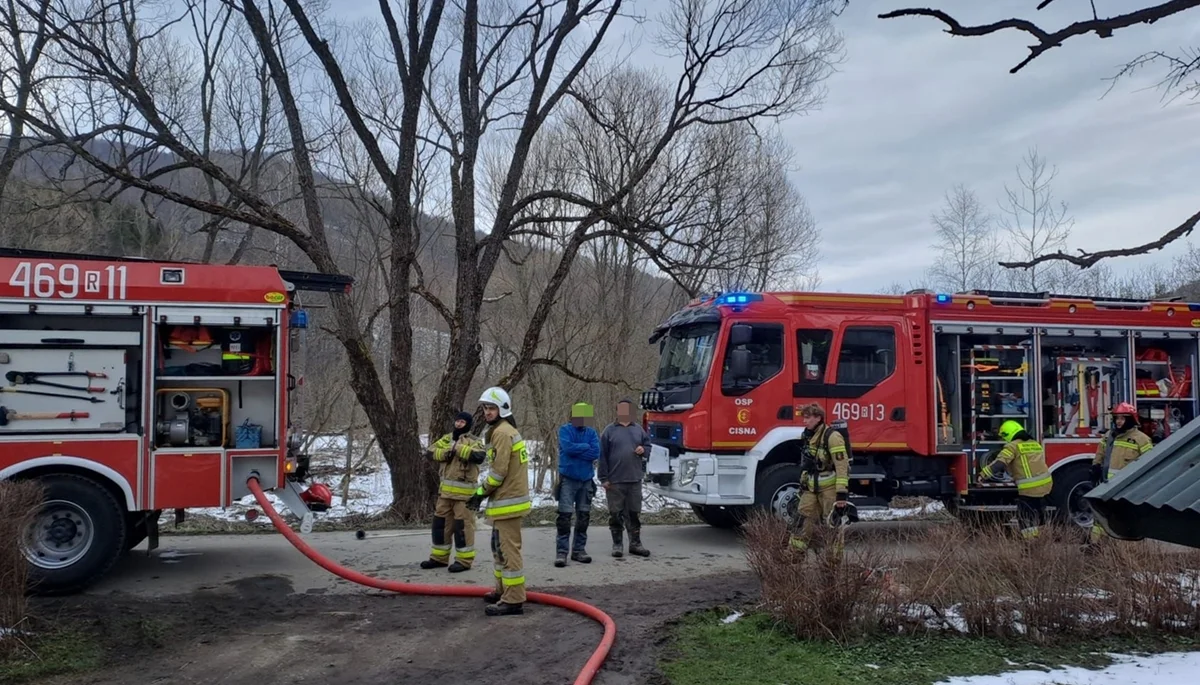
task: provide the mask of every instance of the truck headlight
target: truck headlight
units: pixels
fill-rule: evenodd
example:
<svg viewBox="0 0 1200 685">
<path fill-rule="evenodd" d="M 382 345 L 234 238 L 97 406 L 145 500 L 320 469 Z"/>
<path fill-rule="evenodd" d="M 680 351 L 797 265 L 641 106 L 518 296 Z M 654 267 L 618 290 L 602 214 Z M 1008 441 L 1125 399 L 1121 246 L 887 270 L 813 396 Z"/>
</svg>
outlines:
<svg viewBox="0 0 1200 685">
<path fill-rule="evenodd" d="M 692 460 L 680 460 L 679 464 L 680 468 L 680 484 L 685 486 L 691 484 L 694 480 L 697 472 L 698 460 L 690 459 Z"/>
</svg>

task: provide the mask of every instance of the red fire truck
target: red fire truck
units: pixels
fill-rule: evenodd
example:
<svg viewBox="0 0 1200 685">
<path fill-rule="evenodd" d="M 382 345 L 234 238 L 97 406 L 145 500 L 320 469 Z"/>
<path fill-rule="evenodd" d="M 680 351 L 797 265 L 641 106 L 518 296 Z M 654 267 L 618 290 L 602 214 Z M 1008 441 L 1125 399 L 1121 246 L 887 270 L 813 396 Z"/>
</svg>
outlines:
<svg viewBox="0 0 1200 685">
<path fill-rule="evenodd" d="M 282 271 L 270 266 L 230 266 L 136 260 L 0 248 L 0 479 L 37 479 L 45 488 L 46 502 L 21 542 L 36 590 L 46 594 L 78 591 L 106 574 L 121 555 L 148 538 L 150 550 L 156 548 L 160 513 L 173 510 L 178 521 L 188 507 L 224 507 L 249 494 L 246 482 L 253 472 L 302 520 L 302 531 L 311 525 L 312 513 L 330 506 L 329 488 L 317 485 L 302 491 L 308 468 L 307 458 L 299 453 L 299 431 L 290 420 L 298 384 L 291 365 L 308 318 L 299 300 L 301 291 L 349 291 L 349 277 Z"/>
<path fill-rule="evenodd" d="M 904 295 L 792 293 L 726 293 L 693 301 L 657 328 L 650 341 L 661 348 L 656 384 L 640 397 L 653 447 L 646 474 L 652 490 L 692 505 L 699 517 L 714 526 L 733 526 L 752 505 L 790 516 L 798 492 L 802 405 L 815 402 L 824 408 L 830 422 L 844 422 L 852 447 L 851 496 L 862 507 L 882 506 L 898 495 L 938 497 L 954 512 L 1015 512 L 1015 485 L 979 477 L 985 456 L 1000 445 L 996 431 L 1005 420 L 1016 420 L 1044 444 L 1055 482 L 1050 504 L 1062 519 L 1090 527 L 1092 512 L 1081 496 L 1090 489 L 1089 464 L 1112 419 L 1107 410 L 1122 400 L 1135 403 L 1143 429 L 1159 441 L 1197 416 L 1195 374 L 1200 332 L 1200 305 L 1176 301 L 1140 301 L 978 290 L 951 295 L 918 290 Z"/>
</svg>

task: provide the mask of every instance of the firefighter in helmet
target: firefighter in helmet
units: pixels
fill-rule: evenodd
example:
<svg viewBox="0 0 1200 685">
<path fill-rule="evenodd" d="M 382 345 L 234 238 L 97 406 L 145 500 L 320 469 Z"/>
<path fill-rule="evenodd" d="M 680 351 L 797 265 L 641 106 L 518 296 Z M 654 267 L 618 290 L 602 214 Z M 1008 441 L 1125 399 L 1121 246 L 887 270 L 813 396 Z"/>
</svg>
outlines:
<svg viewBox="0 0 1200 685">
<path fill-rule="evenodd" d="M 987 480 L 997 478 L 1008 472 L 1015 482 L 1018 490 L 1017 513 L 1022 537 L 1030 540 L 1039 536 L 1041 527 L 1045 522 L 1045 499 L 1052 489 L 1052 477 L 1046 464 L 1043 447 L 1015 420 L 1005 420 L 1000 427 L 998 433 L 1004 444 L 995 454 L 994 458 L 982 468 L 980 475 Z"/>
<path fill-rule="evenodd" d="M 819 404 L 813 403 L 802 408 L 800 414 L 805 426 L 806 439 L 806 455 L 802 462 L 801 493 L 798 505 L 798 530 L 794 530 L 789 541 L 791 547 L 802 552 L 807 550 L 817 526 L 827 521 L 836 509 L 843 510 L 848 504 L 849 462 L 845 440 L 840 433 L 829 428 L 825 421 L 825 411 Z"/>
<path fill-rule="evenodd" d="M 1136 409 L 1130 402 L 1121 402 L 1111 409 L 1112 427 L 1108 434 L 1098 447 L 1091 469 L 1091 483 L 1096 486 L 1114 477 L 1122 468 L 1135 461 L 1153 448 L 1152 439 L 1140 430 Z M 1094 545 L 1107 535 L 1100 523 L 1094 523 L 1090 535 L 1089 544 Z"/>
<path fill-rule="evenodd" d="M 524 441 L 517 430 L 508 393 L 498 386 L 484 391 L 480 399 L 488 428 L 486 436 L 488 471 L 467 506 L 477 510 L 486 498 L 485 515 L 491 519 L 493 529 L 491 543 L 494 561 L 495 590 L 483 596 L 488 605 L 485 611 L 488 616 L 522 614 L 526 593 L 523 569 L 521 528 L 523 519 L 532 509 L 529 488 L 528 455 Z"/>
<path fill-rule="evenodd" d="M 440 482 L 432 528 L 432 544 L 430 557 L 419 565 L 424 569 L 447 567 L 450 573 L 464 572 L 471 567 L 476 556 L 474 545 L 475 527 L 475 515 L 466 506 L 476 489 L 480 468 L 486 457 L 482 444 L 471 435 L 472 417 L 469 412 L 460 412 L 455 418 L 452 432 L 446 434 L 433 444 L 427 453 L 432 460 L 440 465 Z M 453 565 L 450 562 L 452 543 L 455 550 Z"/>
</svg>

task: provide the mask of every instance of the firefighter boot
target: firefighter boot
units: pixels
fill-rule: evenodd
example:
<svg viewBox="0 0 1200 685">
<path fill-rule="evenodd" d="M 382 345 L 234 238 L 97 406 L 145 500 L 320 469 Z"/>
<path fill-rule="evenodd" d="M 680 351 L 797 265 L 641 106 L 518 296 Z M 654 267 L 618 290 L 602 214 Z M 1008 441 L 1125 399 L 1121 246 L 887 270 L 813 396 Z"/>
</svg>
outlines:
<svg viewBox="0 0 1200 685">
<path fill-rule="evenodd" d="M 623 545 L 623 533 L 622 529 L 612 529 L 613 545 L 611 555 L 616 558 L 620 558 L 624 556 Z"/>
<path fill-rule="evenodd" d="M 640 529 L 636 530 L 630 532 L 630 537 L 629 552 L 630 554 L 642 557 L 650 557 L 650 552 L 642 544 L 640 537 Z"/>
<path fill-rule="evenodd" d="M 501 602 L 497 602 L 489 605 L 485 608 L 485 614 L 490 617 L 510 615 L 519 615 L 523 614 L 523 604 L 512 604 Z"/>
</svg>

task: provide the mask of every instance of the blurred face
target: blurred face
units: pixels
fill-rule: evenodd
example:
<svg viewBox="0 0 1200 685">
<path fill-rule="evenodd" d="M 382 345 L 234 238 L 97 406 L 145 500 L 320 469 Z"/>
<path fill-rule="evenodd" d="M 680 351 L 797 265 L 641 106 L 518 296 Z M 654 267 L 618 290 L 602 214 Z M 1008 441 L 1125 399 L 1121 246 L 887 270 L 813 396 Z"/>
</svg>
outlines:
<svg viewBox="0 0 1200 685">
<path fill-rule="evenodd" d="M 621 402 L 623 403 L 618 403 L 616 412 L 618 421 L 625 423 L 630 423 L 632 415 L 632 407 L 630 403 Z"/>
<path fill-rule="evenodd" d="M 1122 414 L 1115 417 L 1118 428 L 1123 431 L 1131 428 L 1134 424 L 1133 418 L 1127 415 Z"/>
<path fill-rule="evenodd" d="M 822 420 L 816 415 L 803 415 L 802 418 L 803 423 L 807 430 L 814 430 Z"/>
<path fill-rule="evenodd" d="M 455 429 L 462 431 L 466 426 L 466 421 L 462 419 L 456 419 L 454 423 Z"/>
<path fill-rule="evenodd" d="M 493 422 L 499 418 L 499 408 L 496 404 L 483 404 L 483 414 L 486 421 Z"/>
</svg>

